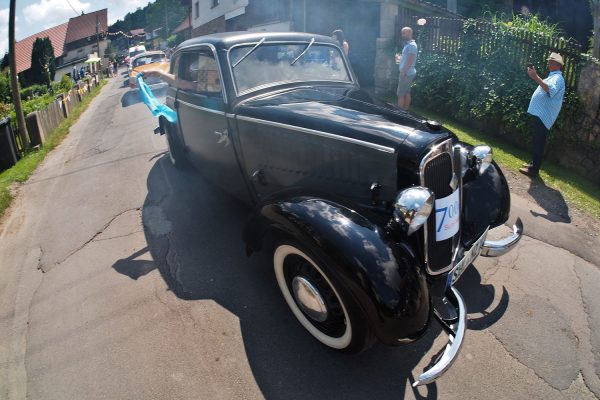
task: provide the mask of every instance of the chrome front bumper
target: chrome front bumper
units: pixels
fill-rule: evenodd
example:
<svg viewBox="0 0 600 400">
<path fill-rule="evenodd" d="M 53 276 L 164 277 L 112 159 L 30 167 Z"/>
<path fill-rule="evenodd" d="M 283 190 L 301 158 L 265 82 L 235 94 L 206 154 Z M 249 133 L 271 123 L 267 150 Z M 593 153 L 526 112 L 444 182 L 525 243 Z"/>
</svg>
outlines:
<svg viewBox="0 0 600 400">
<path fill-rule="evenodd" d="M 513 228 L 513 234 L 505 238 L 498 240 L 487 240 L 485 241 L 481 251 L 480 256 L 487 257 L 497 257 L 502 255 L 513 249 L 520 240 L 522 236 L 523 230 L 523 224 L 520 218 L 517 219 Z"/>
<path fill-rule="evenodd" d="M 434 381 L 442 375 L 449 369 L 457 357 L 463 342 L 464 336 L 466 330 L 467 314 L 465 305 L 461 295 L 455 287 L 450 287 L 447 294 L 447 298 L 457 308 L 458 316 L 456 320 L 453 324 L 449 324 L 444 320 L 434 311 L 434 315 L 440 323 L 449 336 L 449 343 L 447 344 L 444 352 L 437 362 L 430 368 L 419 376 L 417 380 L 413 383 L 413 387 L 429 384 Z"/>
<path fill-rule="evenodd" d="M 463 342 L 464 336 L 466 329 L 467 313 L 464 301 L 458 291 L 454 286 L 450 286 L 447 291 L 446 297 L 451 304 L 456 308 L 457 314 L 457 318 L 453 321 L 449 321 L 442 319 L 434 309 L 434 315 L 449 336 L 449 341 L 442 355 L 434 365 L 419 376 L 417 380 L 413 383 L 413 387 L 429 384 L 434 381 L 442 375 L 449 369 L 457 357 Z M 520 240 L 523 232 L 523 223 L 519 217 L 513 227 L 513 234 L 505 238 L 498 240 L 485 240 L 481 250 L 480 255 L 486 257 L 496 257 L 504 254 L 513 249 Z"/>
</svg>

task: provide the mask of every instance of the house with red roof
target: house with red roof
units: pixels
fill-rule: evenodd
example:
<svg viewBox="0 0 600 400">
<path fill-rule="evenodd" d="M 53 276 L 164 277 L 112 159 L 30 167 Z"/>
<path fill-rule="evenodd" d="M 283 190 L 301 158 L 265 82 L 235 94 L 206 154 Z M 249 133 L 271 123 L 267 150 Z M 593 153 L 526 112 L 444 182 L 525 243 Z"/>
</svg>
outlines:
<svg viewBox="0 0 600 400">
<path fill-rule="evenodd" d="M 70 73 L 74 67 L 79 68 L 92 54 L 98 54 L 102 57 L 110 42 L 104 34 L 107 30 L 107 9 L 104 9 L 70 18 L 68 22 L 45 30 L 16 42 L 16 57 L 17 73 L 21 73 L 31 68 L 31 56 L 33 44 L 37 38 L 49 37 L 53 47 L 56 60 L 57 69 L 54 80 L 58 83 L 64 73 Z M 100 31 L 99 40 L 100 50 L 98 46 L 96 36 Z"/>
</svg>

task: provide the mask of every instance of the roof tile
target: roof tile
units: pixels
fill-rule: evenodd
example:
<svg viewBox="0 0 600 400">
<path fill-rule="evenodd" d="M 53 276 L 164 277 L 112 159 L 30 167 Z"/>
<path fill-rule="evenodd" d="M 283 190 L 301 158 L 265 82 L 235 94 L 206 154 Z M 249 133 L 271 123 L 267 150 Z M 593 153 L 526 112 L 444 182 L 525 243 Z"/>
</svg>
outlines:
<svg viewBox="0 0 600 400">
<path fill-rule="evenodd" d="M 65 43 L 68 44 L 87 37 L 94 36 L 96 33 L 96 14 L 98 17 L 99 26 L 98 27 L 99 32 L 103 32 L 107 31 L 107 8 L 82 15 L 70 19 L 68 23 L 68 29 Z"/>
<path fill-rule="evenodd" d="M 64 45 L 67 32 L 68 23 L 63 23 L 63 24 L 56 26 L 30 36 L 21 40 L 16 43 L 16 58 L 17 74 L 31 68 L 31 56 L 33 44 L 37 38 L 49 37 L 53 47 L 55 57 L 60 57 L 63 53 Z"/>
</svg>

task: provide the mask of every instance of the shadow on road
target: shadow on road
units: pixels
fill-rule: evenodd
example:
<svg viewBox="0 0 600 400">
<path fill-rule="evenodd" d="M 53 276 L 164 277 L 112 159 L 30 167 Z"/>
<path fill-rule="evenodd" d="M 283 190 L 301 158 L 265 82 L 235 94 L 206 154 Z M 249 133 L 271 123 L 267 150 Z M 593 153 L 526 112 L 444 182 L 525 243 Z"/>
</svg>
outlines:
<svg viewBox="0 0 600 400">
<path fill-rule="evenodd" d="M 288 308 L 276 284 L 269 254 L 258 253 L 249 258 L 245 254 L 241 233 L 248 212 L 242 205 L 218 191 L 193 171 L 177 171 L 171 166 L 168 157 L 164 156 L 156 162 L 147 179 L 148 193 L 142 212 L 145 236 L 149 246 L 112 265 L 115 270 L 135 280 L 153 270 L 157 264 L 162 277 L 176 296 L 185 300 L 212 299 L 239 318 L 245 351 L 256 382 L 267 399 L 343 398 L 348 399 L 402 399 L 414 380 L 412 370 L 429 351 L 436 337 L 442 333 L 437 323 L 432 323 L 432 329 L 418 342 L 403 347 L 395 348 L 379 345 L 361 354 L 351 356 L 337 353 L 321 345 L 302 328 Z M 469 301 L 477 301 L 475 307 L 488 308 L 494 293 L 481 294 L 475 289 L 468 294 Z M 413 392 L 416 399 L 437 399 L 437 387 L 435 383 Z M 149 251 L 155 261 L 150 262 L 135 259 Z M 469 281 L 480 281 L 471 271 Z M 493 323 L 494 316 L 484 326 Z"/>
<path fill-rule="evenodd" d="M 532 179 L 529 187 L 528 192 L 542 209 L 546 210 L 546 214 L 542 214 L 531 210 L 531 214 L 535 217 L 541 217 L 553 222 L 571 223 L 571 219 L 569 215 L 569 208 L 562 194 L 557 190 L 547 186 L 542 178 L 538 176 L 537 179 Z"/>
<path fill-rule="evenodd" d="M 467 304 L 467 310 L 470 315 L 468 322 L 468 328 L 472 330 L 484 330 L 490 327 L 500 320 L 506 312 L 508 308 L 510 297 L 504 285 L 498 304 L 491 310 L 488 309 L 493 305 L 496 295 L 496 291 L 493 285 L 482 284 L 479 272 L 475 267 L 470 266 L 461 277 L 456 285 L 465 300 Z"/>
<path fill-rule="evenodd" d="M 143 102 L 140 95 L 139 90 L 135 89 L 133 90 L 129 90 L 122 95 L 121 100 L 121 106 L 124 108 Z M 159 84 L 151 87 L 152 92 L 157 99 L 164 101 L 165 95 L 166 97 L 167 86 Z M 128 86 L 128 80 L 124 86 Z"/>
</svg>

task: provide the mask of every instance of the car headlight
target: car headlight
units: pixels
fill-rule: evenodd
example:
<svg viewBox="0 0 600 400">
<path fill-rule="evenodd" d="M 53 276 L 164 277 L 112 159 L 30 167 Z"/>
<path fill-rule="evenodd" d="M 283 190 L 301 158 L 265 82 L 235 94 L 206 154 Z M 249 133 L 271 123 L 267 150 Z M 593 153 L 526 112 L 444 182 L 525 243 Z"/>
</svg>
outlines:
<svg viewBox="0 0 600 400">
<path fill-rule="evenodd" d="M 471 161 L 473 156 L 471 154 L 468 149 L 460 145 L 456 145 L 455 148 L 458 147 L 460 153 L 461 169 L 461 175 L 464 179 L 464 177 L 471 166 Z"/>
<path fill-rule="evenodd" d="M 433 209 L 434 199 L 434 194 L 428 189 L 424 187 L 413 187 L 401 191 L 397 196 L 395 201 L 393 215 L 396 222 L 401 225 L 407 235 L 410 235 L 418 230 L 427 220 Z"/>
<path fill-rule="evenodd" d="M 484 173 L 491 164 L 493 160 L 493 153 L 491 147 L 484 145 L 479 145 L 474 148 L 471 153 L 475 157 L 476 161 L 476 166 L 480 175 Z"/>
</svg>

